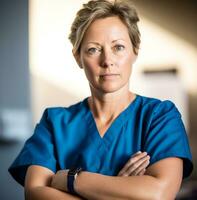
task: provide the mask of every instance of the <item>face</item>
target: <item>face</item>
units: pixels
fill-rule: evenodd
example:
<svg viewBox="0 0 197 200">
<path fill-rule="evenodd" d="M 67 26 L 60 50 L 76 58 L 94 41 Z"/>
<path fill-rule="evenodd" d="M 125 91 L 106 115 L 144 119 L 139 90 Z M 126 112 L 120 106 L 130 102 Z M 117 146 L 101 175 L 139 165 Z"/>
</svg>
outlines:
<svg viewBox="0 0 197 200">
<path fill-rule="evenodd" d="M 126 25 L 116 16 L 102 19 L 98 19 L 93 22 L 89 27 L 85 34 L 82 42 L 80 51 L 80 55 L 75 56 L 79 65 L 84 69 L 86 76 L 89 82 L 91 88 L 100 92 L 109 93 L 117 91 L 124 87 L 128 88 L 132 65 L 136 59 L 136 55 L 134 54 L 132 45 Z"/>
</svg>

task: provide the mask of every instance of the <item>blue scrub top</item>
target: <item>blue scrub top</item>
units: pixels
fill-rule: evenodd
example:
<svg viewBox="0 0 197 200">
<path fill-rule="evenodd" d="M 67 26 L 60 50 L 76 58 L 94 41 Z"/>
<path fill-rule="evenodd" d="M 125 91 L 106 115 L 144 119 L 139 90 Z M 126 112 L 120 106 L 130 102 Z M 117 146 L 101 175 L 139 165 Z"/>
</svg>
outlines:
<svg viewBox="0 0 197 200">
<path fill-rule="evenodd" d="M 48 168 L 54 172 L 54 173 L 61 169 L 68 169 L 72 167 L 81 167 L 86 171 L 98 173 L 115 177 L 132 155 L 138 151 L 146 151 L 150 156 L 150 165 L 162 159 L 169 157 L 178 157 L 183 159 L 183 178 L 188 177 L 192 171 L 193 168 L 191 155 L 186 132 L 179 112 L 175 106 L 171 101 L 161 101 L 157 99 L 145 97 L 137 95 L 135 99 L 113 122 L 102 138 L 97 129 L 96 124 L 88 104 L 87 98 L 80 102 L 67 108 L 63 107 L 46 108 L 40 121 L 36 126 L 34 133 L 27 141 L 19 154 L 9 169 L 9 171 L 16 181 L 23 185 L 28 166 L 33 165 L 39 165 Z"/>
</svg>

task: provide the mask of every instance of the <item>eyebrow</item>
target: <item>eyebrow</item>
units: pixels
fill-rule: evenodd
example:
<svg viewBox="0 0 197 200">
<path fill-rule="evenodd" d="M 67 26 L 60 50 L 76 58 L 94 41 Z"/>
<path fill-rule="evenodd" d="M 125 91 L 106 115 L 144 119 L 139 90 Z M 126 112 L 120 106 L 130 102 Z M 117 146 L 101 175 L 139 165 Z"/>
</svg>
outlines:
<svg viewBox="0 0 197 200">
<path fill-rule="evenodd" d="M 89 42 L 86 44 L 93 44 L 100 45 L 98 42 Z"/>
<path fill-rule="evenodd" d="M 120 40 L 125 41 L 124 39 L 115 39 L 117 40 L 113 40 L 112 43 L 113 43 Z"/>
<path fill-rule="evenodd" d="M 124 39 L 115 39 L 117 40 L 113 40 L 112 43 L 114 43 L 120 40 L 125 41 Z M 88 42 L 88 44 L 92 43 L 100 46 L 101 45 L 97 42 Z"/>
</svg>

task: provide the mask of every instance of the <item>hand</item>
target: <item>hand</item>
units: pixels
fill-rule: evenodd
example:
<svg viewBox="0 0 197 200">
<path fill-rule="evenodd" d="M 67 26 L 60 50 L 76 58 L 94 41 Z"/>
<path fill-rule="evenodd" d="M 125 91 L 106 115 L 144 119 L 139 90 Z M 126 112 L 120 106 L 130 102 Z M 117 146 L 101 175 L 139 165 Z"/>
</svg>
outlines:
<svg viewBox="0 0 197 200">
<path fill-rule="evenodd" d="M 132 156 L 125 165 L 120 171 L 118 174 L 118 176 L 131 176 L 144 175 L 146 168 L 149 164 L 149 162 L 150 156 L 145 152 L 142 153 L 141 150 L 133 155 Z"/>
<path fill-rule="evenodd" d="M 67 192 L 68 191 L 67 188 L 67 178 L 68 170 L 60 170 L 54 175 L 53 176 L 51 182 L 51 187 L 53 187 L 53 188 Z"/>
</svg>

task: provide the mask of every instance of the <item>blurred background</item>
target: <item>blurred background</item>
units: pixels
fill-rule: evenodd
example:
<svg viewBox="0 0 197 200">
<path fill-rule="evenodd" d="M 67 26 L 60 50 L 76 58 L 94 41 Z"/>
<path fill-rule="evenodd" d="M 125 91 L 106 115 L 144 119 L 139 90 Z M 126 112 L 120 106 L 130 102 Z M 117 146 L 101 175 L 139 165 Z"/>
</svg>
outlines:
<svg viewBox="0 0 197 200">
<path fill-rule="evenodd" d="M 14 181 L 8 173 L 7 169 L 21 149 L 26 139 L 32 135 L 35 125 L 39 120 L 45 107 L 52 106 L 67 106 L 83 99 L 90 94 L 88 84 L 82 71 L 75 62 L 72 56 L 72 47 L 67 38 L 76 12 L 86 0 L 74 0 L 70 1 L 62 0 L 0 0 L 0 165 L 0 199 L 5 200 L 15 199 L 16 200 L 23 199 L 23 188 Z M 195 167 L 197 163 L 197 51 L 197 28 L 196 24 L 197 16 L 197 1 L 193 0 L 162 0 L 158 1 L 152 0 L 133 0 L 139 13 L 140 19 L 139 27 L 142 35 L 141 39 L 142 41 L 138 59 L 133 68 L 133 72 L 130 85 L 132 90 L 138 94 L 165 99 L 170 99 L 176 104 L 182 115 L 183 119 L 188 135 L 194 162 L 194 169 L 192 175 L 183 182 L 181 189 L 177 197 L 180 200 L 186 199 L 188 200 L 197 199 L 197 170 Z"/>
</svg>

